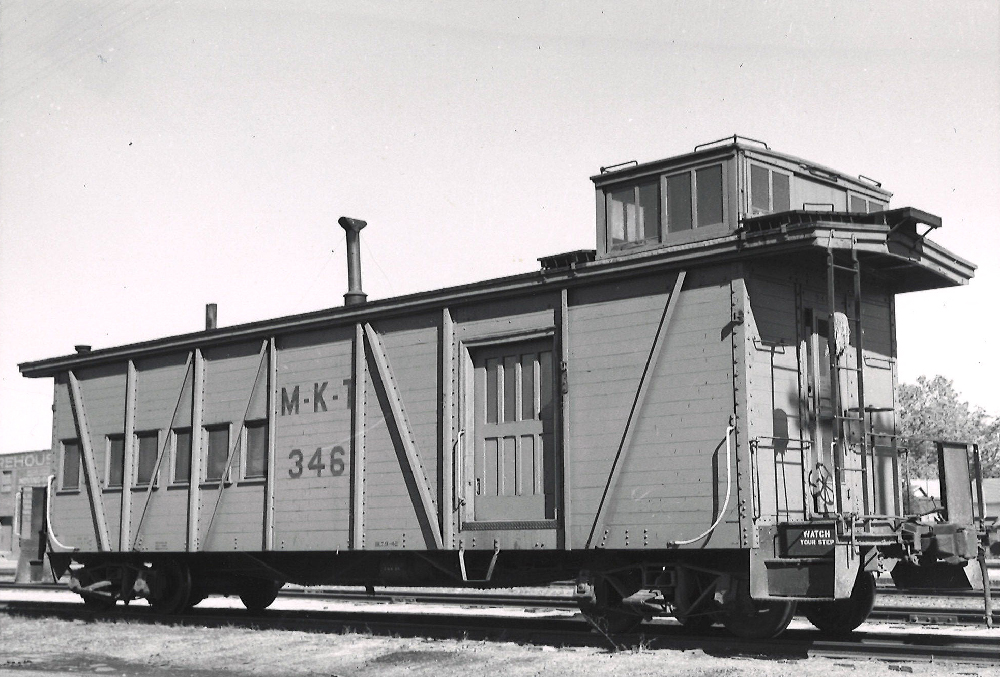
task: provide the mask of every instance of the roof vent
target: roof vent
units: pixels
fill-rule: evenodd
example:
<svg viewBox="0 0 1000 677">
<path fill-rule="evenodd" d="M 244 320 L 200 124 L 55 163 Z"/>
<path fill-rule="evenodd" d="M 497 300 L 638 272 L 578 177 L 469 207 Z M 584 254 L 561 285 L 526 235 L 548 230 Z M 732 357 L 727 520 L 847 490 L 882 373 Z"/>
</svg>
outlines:
<svg viewBox="0 0 1000 677">
<path fill-rule="evenodd" d="M 90 353 L 92 349 L 91 345 L 85 344 L 78 344 L 74 346 L 75 351 L 79 354 L 83 354 Z"/>
<path fill-rule="evenodd" d="M 538 258 L 543 271 L 555 270 L 560 268 L 575 267 L 577 264 L 593 262 L 596 258 L 596 250 L 578 250 L 569 252 Z"/>
</svg>

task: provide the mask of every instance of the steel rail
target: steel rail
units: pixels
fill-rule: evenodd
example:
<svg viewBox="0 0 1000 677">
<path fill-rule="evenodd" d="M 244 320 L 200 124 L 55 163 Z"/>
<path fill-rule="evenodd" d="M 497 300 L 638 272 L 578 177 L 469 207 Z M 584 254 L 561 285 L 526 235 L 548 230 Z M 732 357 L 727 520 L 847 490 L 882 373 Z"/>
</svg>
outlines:
<svg viewBox="0 0 1000 677">
<path fill-rule="evenodd" d="M 477 590 L 432 591 L 390 588 L 373 592 L 357 589 L 305 588 L 285 588 L 279 592 L 279 597 L 291 599 L 330 600 L 354 602 L 431 604 L 485 607 L 548 608 L 575 610 L 579 605 L 568 592 L 550 595 L 533 595 L 492 592 Z M 873 621 L 900 622 L 915 624 L 955 625 L 980 624 L 985 620 L 983 608 L 955 607 L 905 606 L 877 605 L 869 618 Z M 0 588 L 27 589 L 42 591 L 69 591 L 65 586 L 48 584 L 20 584 L 0 583 Z M 1000 611 L 994 611 L 993 616 L 995 621 L 1000 623 Z"/>
<path fill-rule="evenodd" d="M 537 645 L 608 647 L 608 639 L 596 633 L 581 618 L 529 618 L 504 616 L 427 614 L 414 612 L 388 612 L 273 610 L 258 613 L 213 609 L 195 609 L 184 615 L 166 616 L 156 614 L 146 607 L 122 607 L 114 617 L 145 624 L 208 627 L 241 627 L 250 629 L 307 630 L 322 632 L 363 632 L 374 635 L 480 640 L 519 641 Z M 988 637 L 973 638 L 924 634 L 919 635 L 861 632 L 846 640 L 825 640 L 814 630 L 789 630 L 776 640 L 756 641 L 737 640 L 720 629 L 695 634 L 671 621 L 644 624 L 641 633 L 618 636 L 612 650 L 640 646 L 648 649 L 701 650 L 708 654 L 721 657 L 750 656 L 761 658 L 824 657 L 924 662 L 941 660 L 995 665 L 1000 655 L 1000 638 Z M 12 616 L 74 620 L 93 620 L 102 616 L 73 603 L 34 603 L 0 602 L 0 612 Z"/>
</svg>

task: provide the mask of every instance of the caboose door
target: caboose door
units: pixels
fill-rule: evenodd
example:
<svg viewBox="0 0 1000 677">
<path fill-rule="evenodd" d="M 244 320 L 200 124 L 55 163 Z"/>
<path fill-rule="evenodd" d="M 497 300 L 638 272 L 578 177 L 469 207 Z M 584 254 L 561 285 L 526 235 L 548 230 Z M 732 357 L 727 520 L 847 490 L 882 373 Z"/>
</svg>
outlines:
<svg viewBox="0 0 1000 677">
<path fill-rule="evenodd" d="M 552 339 L 542 339 L 480 348 L 472 353 L 474 388 L 473 479 L 472 519 L 477 522 L 541 521 L 555 518 L 554 387 Z"/>
</svg>

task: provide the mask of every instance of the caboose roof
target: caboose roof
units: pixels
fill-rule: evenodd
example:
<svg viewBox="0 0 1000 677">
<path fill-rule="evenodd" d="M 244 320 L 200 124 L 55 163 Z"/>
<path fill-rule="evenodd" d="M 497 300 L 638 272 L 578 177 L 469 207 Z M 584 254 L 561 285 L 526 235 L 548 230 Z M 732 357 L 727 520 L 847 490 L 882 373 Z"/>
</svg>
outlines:
<svg viewBox="0 0 1000 677">
<path fill-rule="evenodd" d="M 938 217 L 910 208 L 869 214 L 793 211 L 745 219 L 738 231 L 715 238 L 627 254 L 611 259 L 589 261 L 587 256 L 547 257 L 562 267 L 547 267 L 539 271 L 436 290 L 300 314 L 35 361 L 20 363 L 20 372 L 27 377 L 49 377 L 69 369 L 239 341 L 257 339 L 334 325 L 347 325 L 490 300 L 670 270 L 687 269 L 740 260 L 792 256 L 801 261 L 814 260 L 821 266 L 827 249 L 846 250 L 856 247 L 864 269 L 883 277 L 896 293 L 967 284 L 976 267 L 926 238 L 925 230 L 941 225 Z"/>
<path fill-rule="evenodd" d="M 642 163 L 632 162 L 605 168 L 598 174 L 590 177 L 597 187 L 667 172 L 676 167 L 698 164 L 714 158 L 729 156 L 741 153 L 758 160 L 775 161 L 809 175 L 815 179 L 849 187 L 861 192 L 877 195 L 888 202 L 893 194 L 874 180 L 851 175 L 799 157 L 770 149 L 765 143 L 738 136 L 733 136 L 697 146 L 693 152 Z"/>
</svg>

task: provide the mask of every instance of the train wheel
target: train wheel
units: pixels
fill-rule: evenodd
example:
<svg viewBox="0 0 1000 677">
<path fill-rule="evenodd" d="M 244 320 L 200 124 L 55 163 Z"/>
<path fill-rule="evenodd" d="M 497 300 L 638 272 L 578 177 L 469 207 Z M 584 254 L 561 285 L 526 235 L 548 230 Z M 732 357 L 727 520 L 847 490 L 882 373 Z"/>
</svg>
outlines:
<svg viewBox="0 0 1000 677">
<path fill-rule="evenodd" d="M 876 595 L 876 583 L 873 573 L 862 571 L 859 575 L 851 595 L 848 599 L 823 602 L 811 602 L 802 605 L 802 610 L 806 618 L 817 628 L 832 635 L 847 635 L 857 628 L 868 618 L 874 607 Z"/>
<path fill-rule="evenodd" d="M 270 606 L 275 600 L 283 584 L 280 582 L 261 580 L 253 580 L 246 585 L 240 594 L 240 598 L 246 608 L 251 611 L 262 611 Z"/>
<path fill-rule="evenodd" d="M 594 589 L 596 601 L 594 603 L 580 602 L 580 609 L 585 618 L 600 632 L 608 636 L 629 633 L 636 631 L 644 619 L 642 615 L 626 607 L 623 603 L 622 593 L 605 577 L 598 577 L 594 584 Z"/>
<path fill-rule="evenodd" d="M 172 614 L 177 613 L 187 608 L 191 596 L 192 586 L 190 571 L 186 565 L 173 561 L 165 561 L 152 567 L 149 583 L 150 590 L 148 600 L 150 605 L 155 612 L 163 614 Z"/>
<path fill-rule="evenodd" d="M 750 596 L 747 582 L 741 580 L 736 591 L 736 598 L 724 604 L 721 612 L 722 622 L 729 632 L 743 639 L 769 639 L 777 636 L 785 630 L 794 616 L 796 607 L 795 602 L 763 601 L 753 600 Z"/>
</svg>

